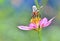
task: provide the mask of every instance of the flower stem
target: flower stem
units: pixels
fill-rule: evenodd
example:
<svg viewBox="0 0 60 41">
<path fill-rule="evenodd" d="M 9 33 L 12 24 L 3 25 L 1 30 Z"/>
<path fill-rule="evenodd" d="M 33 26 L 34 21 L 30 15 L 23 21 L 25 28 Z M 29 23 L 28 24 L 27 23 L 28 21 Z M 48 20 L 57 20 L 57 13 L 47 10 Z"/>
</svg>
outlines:
<svg viewBox="0 0 60 41">
<path fill-rule="evenodd" d="M 35 4 L 38 10 L 39 10 L 39 14 L 40 14 L 40 6 L 38 2 L 38 0 L 35 0 Z M 42 17 L 41 16 L 41 15 L 38 16 Z"/>
<path fill-rule="evenodd" d="M 40 7 L 38 1 L 39 0 L 35 0 L 36 7 L 39 9 Z"/>
<path fill-rule="evenodd" d="M 42 30 L 40 30 L 39 32 L 38 30 L 38 35 L 39 41 L 42 41 Z"/>
</svg>

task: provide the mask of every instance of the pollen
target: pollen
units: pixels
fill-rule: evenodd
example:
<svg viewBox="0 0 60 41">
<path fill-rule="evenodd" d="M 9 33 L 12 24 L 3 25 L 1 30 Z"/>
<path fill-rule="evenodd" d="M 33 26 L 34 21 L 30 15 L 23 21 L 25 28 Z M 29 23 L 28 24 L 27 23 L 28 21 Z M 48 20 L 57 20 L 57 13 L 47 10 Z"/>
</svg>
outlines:
<svg viewBox="0 0 60 41">
<path fill-rule="evenodd" d="M 31 23 L 38 24 L 41 19 L 42 18 L 36 17 L 31 19 Z"/>
</svg>

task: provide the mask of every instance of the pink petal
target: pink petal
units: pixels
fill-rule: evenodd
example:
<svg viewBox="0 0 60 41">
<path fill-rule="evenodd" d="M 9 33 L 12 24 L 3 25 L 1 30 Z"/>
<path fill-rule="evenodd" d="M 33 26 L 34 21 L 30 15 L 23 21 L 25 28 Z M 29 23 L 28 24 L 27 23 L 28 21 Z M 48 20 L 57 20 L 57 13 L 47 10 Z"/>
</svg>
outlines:
<svg viewBox="0 0 60 41">
<path fill-rule="evenodd" d="M 26 26 L 18 26 L 19 29 L 24 30 L 32 30 L 33 28 Z"/>
<path fill-rule="evenodd" d="M 29 27 L 36 28 L 37 27 L 36 24 L 31 23 L 30 22 Z"/>
<path fill-rule="evenodd" d="M 46 25 L 47 26 L 49 26 L 52 22 L 55 17 L 51 18 L 53 19 L 50 19 Z"/>
<path fill-rule="evenodd" d="M 52 21 L 55 17 L 54 17 L 48 21 L 47 18 L 44 19 L 40 21 L 40 26 L 42 27 L 46 27 L 50 25 Z M 44 21 L 43 22 L 43 20 L 44 20 Z"/>
<path fill-rule="evenodd" d="M 46 17 L 44 18 L 40 21 L 40 26 L 43 27 L 46 25 L 47 21 L 48 21 Z"/>
<path fill-rule="evenodd" d="M 47 22 L 52 22 L 52 20 L 56 17 L 54 17 L 52 18 Z"/>
</svg>

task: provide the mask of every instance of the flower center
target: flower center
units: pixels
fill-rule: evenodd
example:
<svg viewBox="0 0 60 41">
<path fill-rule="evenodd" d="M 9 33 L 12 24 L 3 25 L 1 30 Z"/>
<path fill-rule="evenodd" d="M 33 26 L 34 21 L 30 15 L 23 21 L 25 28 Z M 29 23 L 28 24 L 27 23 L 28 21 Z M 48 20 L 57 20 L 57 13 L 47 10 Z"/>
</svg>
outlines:
<svg viewBox="0 0 60 41">
<path fill-rule="evenodd" d="M 40 23 L 38 22 L 42 19 L 38 17 L 36 17 L 31 19 L 31 23 L 36 24 L 36 25 Z"/>
</svg>

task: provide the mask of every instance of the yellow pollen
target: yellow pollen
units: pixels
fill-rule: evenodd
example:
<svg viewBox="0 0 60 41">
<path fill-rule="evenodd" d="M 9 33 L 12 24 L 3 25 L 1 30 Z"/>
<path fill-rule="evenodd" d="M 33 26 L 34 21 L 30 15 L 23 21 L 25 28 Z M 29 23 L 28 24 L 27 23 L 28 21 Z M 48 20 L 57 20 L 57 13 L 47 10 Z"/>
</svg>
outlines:
<svg viewBox="0 0 60 41">
<path fill-rule="evenodd" d="M 31 19 L 31 23 L 38 24 L 41 19 L 42 18 L 36 17 Z"/>
</svg>

